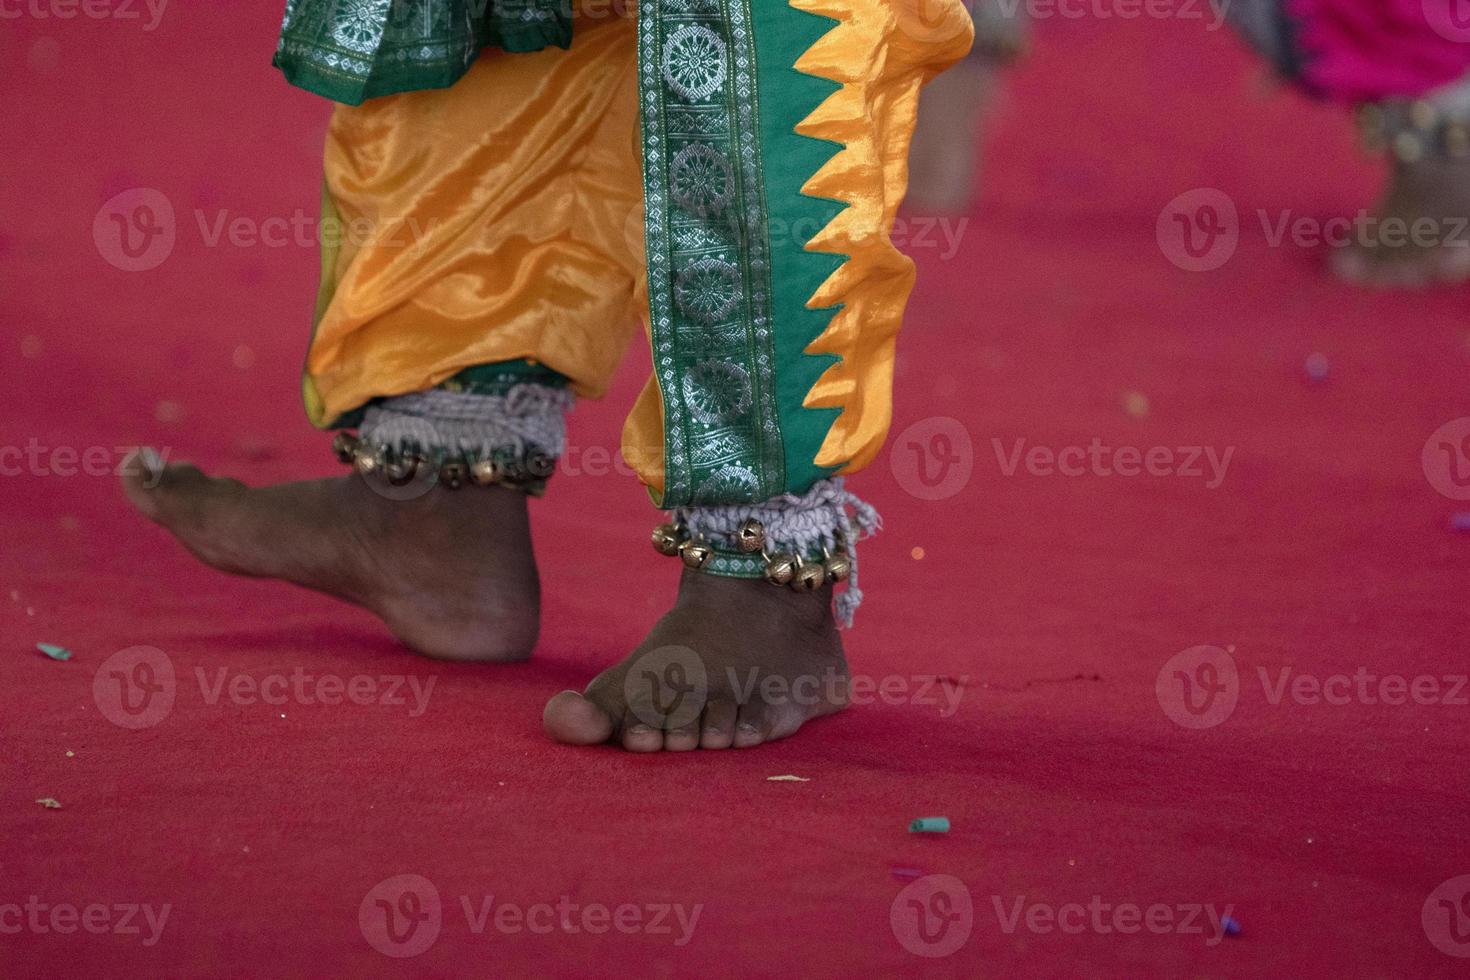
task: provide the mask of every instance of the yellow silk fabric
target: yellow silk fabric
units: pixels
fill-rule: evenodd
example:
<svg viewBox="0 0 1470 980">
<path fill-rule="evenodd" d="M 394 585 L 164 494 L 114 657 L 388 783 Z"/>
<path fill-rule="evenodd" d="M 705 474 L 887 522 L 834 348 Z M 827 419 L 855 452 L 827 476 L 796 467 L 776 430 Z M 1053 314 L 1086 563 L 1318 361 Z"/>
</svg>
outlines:
<svg viewBox="0 0 1470 980">
<path fill-rule="evenodd" d="M 601 396 L 640 318 L 646 321 L 635 26 L 599 3 L 597 16 L 579 16 L 572 50 L 483 56 L 451 89 L 395 95 L 335 110 L 325 153 L 326 207 L 345 227 L 341 247 L 326 255 L 322 298 L 303 380 L 309 412 L 322 427 L 375 397 L 421 391 L 477 364 L 524 358 L 546 364 L 570 378 L 578 395 Z M 810 247 L 850 257 L 812 298 L 810 306 L 846 305 L 810 350 L 841 356 L 806 396 L 807 406 L 841 408 L 816 462 L 852 471 L 878 453 L 889 425 L 894 341 L 913 280 L 913 265 L 887 237 L 907 183 L 907 156 L 921 84 L 968 51 L 972 30 L 960 0 L 793 0 L 794 6 L 843 21 L 800 59 L 797 69 L 844 83 L 798 130 L 846 144 L 807 184 L 807 192 L 851 203 Z M 663 414 L 657 386 L 649 381 L 623 431 L 625 454 L 656 497 L 663 491 Z"/>
<path fill-rule="evenodd" d="M 844 84 L 797 128 L 801 134 L 841 142 L 845 147 L 804 185 L 805 193 L 844 201 L 850 205 L 808 243 L 809 250 L 850 256 L 809 301 L 809 307 L 844 306 L 808 352 L 835 354 L 842 359 L 824 372 L 803 401 L 807 407 L 841 408 L 815 460 L 846 474 L 866 466 L 881 450 L 891 422 L 895 344 L 915 275 L 913 262 L 893 245 L 889 234 L 908 185 L 908 155 L 917 117 L 920 87 L 966 55 L 973 42 L 973 23 L 962 4 L 948 0 L 793 0 L 794 7 L 843 21 L 797 61 L 797 70 Z"/>
<path fill-rule="evenodd" d="M 324 425 L 373 398 L 424 390 L 476 364 L 525 358 L 541 362 L 571 378 L 579 395 L 601 396 L 638 323 L 634 302 L 636 281 L 643 273 L 635 28 L 631 20 L 606 14 L 578 21 L 573 49 L 521 54 L 488 53 L 449 89 L 400 94 L 335 109 L 324 154 L 326 191 L 345 232 L 306 363 L 308 405 L 317 424 Z"/>
</svg>

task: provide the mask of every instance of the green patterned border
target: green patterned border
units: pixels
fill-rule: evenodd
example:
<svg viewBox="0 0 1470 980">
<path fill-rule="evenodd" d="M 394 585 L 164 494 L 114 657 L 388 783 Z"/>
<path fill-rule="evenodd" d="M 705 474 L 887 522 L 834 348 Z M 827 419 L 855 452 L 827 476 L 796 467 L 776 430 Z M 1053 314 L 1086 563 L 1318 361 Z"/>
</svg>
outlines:
<svg viewBox="0 0 1470 980">
<path fill-rule="evenodd" d="M 784 455 L 776 403 L 767 212 L 758 120 L 753 39 L 747 0 L 641 0 L 639 50 L 649 284 L 655 372 L 664 399 L 665 483 L 661 507 L 707 502 L 755 502 L 779 493 L 785 482 Z"/>
<path fill-rule="evenodd" d="M 845 205 L 806 196 L 800 188 L 841 146 L 797 135 L 795 129 L 839 84 L 797 72 L 793 65 L 836 21 L 798 11 L 783 0 L 641 0 L 639 50 L 649 286 L 655 373 L 663 397 L 666 481 L 659 506 L 750 503 L 801 490 L 832 473 L 814 462 L 837 411 L 804 409 L 802 402 L 833 357 L 807 355 L 804 350 L 827 328 L 836 309 L 808 310 L 805 304 L 846 257 L 805 252 L 805 246 Z M 772 241 L 774 218 L 787 230 Z"/>
</svg>

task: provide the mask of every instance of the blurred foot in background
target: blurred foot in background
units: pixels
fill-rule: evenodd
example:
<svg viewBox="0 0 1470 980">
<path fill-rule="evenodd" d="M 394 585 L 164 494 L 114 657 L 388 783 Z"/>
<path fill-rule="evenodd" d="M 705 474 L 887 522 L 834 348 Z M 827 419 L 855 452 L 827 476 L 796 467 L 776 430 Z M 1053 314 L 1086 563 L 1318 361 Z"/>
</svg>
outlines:
<svg viewBox="0 0 1470 980">
<path fill-rule="evenodd" d="M 927 215 L 965 214 L 976 199 L 981 166 L 980 153 L 985 121 L 1001 94 L 1006 66 L 1024 53 L 1028 32 L 1024 4 L 982 0 L 971 11 L 976 27 L 976 43 L 967 59 L 936 78 L 925 90 L 911 154 L 909 189 L 906 197 L 908 210 Z"/>
<path fill-rule="evenodd" d="M 1392 168 L 1386 191 L 1373 209 L 1354 218 L 1349 239 L 1335 242 L 1328 266 L 1342 280 L 1379 287 L 1416 288 L 1470 280 L 1470 77 L 1470 24 L 1456 8 L 1464 0 L 1233 0 L 1227 11 L 1231 23 L 1282 75 L 1314 98 L 1357 108 L 1360 131 L 1370 152 L 1388 153 Z"/>
</svg>

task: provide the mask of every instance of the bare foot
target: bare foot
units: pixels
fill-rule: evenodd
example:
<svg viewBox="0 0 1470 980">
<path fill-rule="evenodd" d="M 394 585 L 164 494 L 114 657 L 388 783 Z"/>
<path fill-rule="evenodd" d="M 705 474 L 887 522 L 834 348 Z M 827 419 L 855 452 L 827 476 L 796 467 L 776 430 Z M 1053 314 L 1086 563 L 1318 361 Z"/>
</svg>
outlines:
<svg viewBox="0 0 1470 980">
<path fill-rule="evenodd" d="M 171 464 L 160 473 L 143 452 L 127 463 L 122 482 L 129 501 L 208 565 L 232 574 L 280 579 L 355 603 L 378 615 L 404 644 L 427 656 L 453 660 L 519 660 L 530 656 L 539 632 L 539 582 L 532 549 L 525 494 L 498 487 L 447 490 L 438 486 L 413 500 L 389 500 L 357 475 L 252 489 L 235 480 L 210 478 L 189 464 Z"/>
<path fill-rule="evenodd" d="M 1383 288 L 1421 288 L 1440 283 L 1459 283 L 1470 280 L 1470 228 L 1466 228 L 1470 210 L 1470 160 L 1453 160 L 1435 156 L 1413 164 L 1395 162 L 1387 191 L 1373 215 L 1374 221 L 1350 244 L 1334 251 L 1330 260 L 1333 273 L 1343 280 Z"/>
<path fill-rule="evenodd" d="M 848 702 L 848 669 L 832 614 L 830 585 L 812 593 L 800 593 L 762 581 L 719 577 L 685 570 L 676 606 L 658 622 L 643 643 L 623 662 L 597 676 L 582 695 L 568 690 L 551 699 L 544 712 L 544 728 L 554 740 L 578 746 L 613 741 L 634 752 L 677 751 L 750 747 L 794 734 L 807 720 L 841 710 Z"/>
</svg>

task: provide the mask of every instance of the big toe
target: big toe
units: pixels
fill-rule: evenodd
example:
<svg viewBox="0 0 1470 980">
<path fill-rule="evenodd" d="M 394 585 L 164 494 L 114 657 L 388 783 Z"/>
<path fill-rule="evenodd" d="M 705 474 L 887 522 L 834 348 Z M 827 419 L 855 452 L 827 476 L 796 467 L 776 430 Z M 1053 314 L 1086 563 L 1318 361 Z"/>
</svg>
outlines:
<svg viewBox="0 0 1470 980">
<path fill-rule="evenodd" d="M 557 742 L 573 745 L 589 745 L 600 744 L 609 740 L 613 734 L 615 722 L 604 709 L 577 692 L 565 691 L 554 696 L 547 704 L 543 713 L 543 723 L 546 733 Z"/>
<path fill-rule="evenodd" d="M 208 480 L 197 468 L 187 464 L 166 465 L 155 450 L 146 447 L 134 453 L 125 460 L 121 472 L 123 490 L 130 502 L 147 517 L 159 523 L 167 523 L 180 505 L 197 496 Z"/>
</svg>

